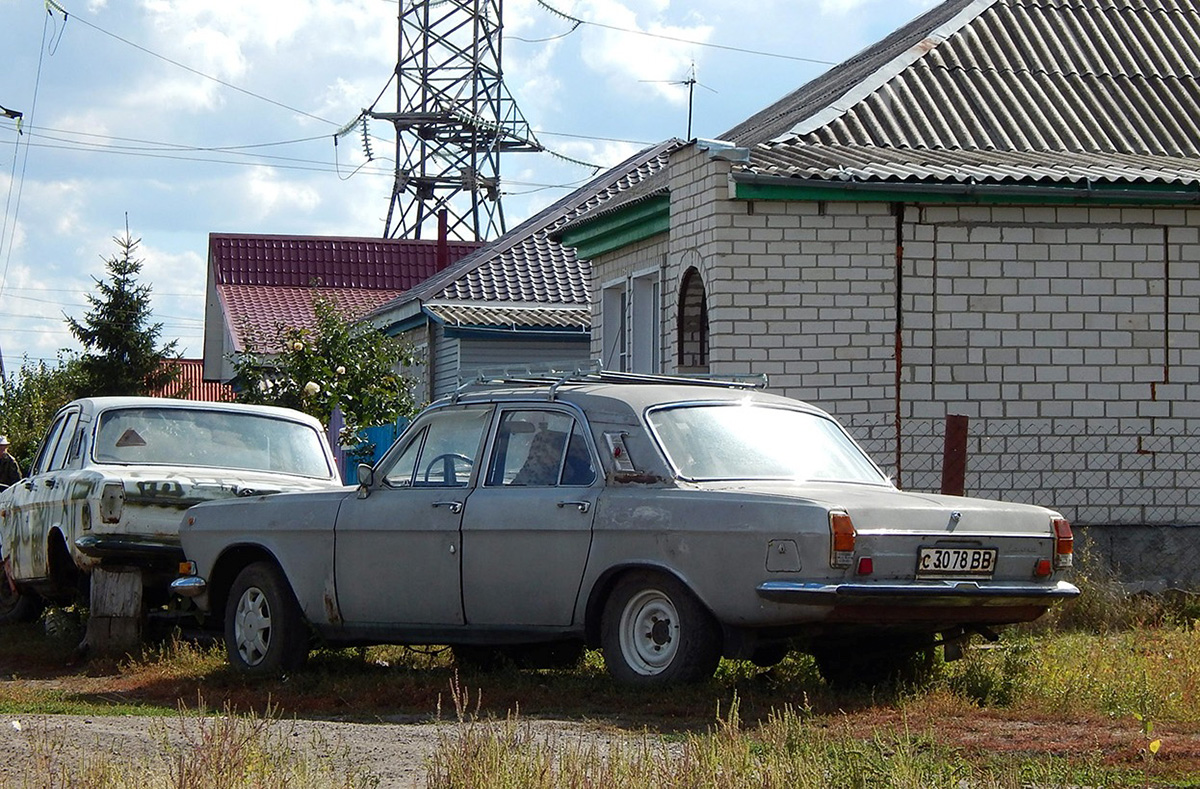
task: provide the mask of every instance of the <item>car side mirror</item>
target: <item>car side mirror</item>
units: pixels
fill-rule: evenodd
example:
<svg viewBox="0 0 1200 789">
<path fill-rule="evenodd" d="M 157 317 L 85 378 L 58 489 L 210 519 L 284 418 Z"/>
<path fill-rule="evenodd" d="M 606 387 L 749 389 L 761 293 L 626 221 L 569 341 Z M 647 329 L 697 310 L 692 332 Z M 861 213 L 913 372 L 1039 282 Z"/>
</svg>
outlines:
<svg viewBox="0 0 1200 789">
<path fill-rule="evenodd" d="M 356 476 L 359 489 L 358 494 L 358 498 L 366 498 L 369 494 L 369 490 L 374 482 L 374 471 L 371 465 L 364 463 L 359 463 L 356 468 Z"/>
</svg>

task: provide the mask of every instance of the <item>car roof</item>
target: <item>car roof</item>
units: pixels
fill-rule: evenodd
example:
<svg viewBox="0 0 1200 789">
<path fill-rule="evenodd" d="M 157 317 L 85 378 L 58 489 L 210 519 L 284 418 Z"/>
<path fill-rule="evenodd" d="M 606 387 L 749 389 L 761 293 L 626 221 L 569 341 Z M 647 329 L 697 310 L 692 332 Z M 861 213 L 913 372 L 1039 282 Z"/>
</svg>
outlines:
<svg viewBox="0 0 1200 789">
<path fill-rule="evenodd" d="M 116 408 L 168 408 L 194 410 L 206 410 L 255 414 L 272 417 L 306 422 L 320 427 L 320 422 L 313 417 L 293 409 L 275 406 L 222 402 L 199 401 L 141 396 L 97 396 L 74 399 L 60 410 L 72 407 L 81 407 L 85 410 L 96 413 Z"/>
<path fill-rule="evenodd" d="M 647 376 L 645 381 L 566 380 L 552 384 L 533 381 L 522 384 L 507 380 L 464 386 L 457 394 L 438 401 L 435 405 L 447 405 L 452 403 L 503 402 L 563 402 L 573 404 L 587 412 L 596 410 L 629 409 L 639 414 L 654 406 L 690 403 L 748 403 L 797 408 L 828 416 L 822 409 L 802 401 L 770 393 L 754 387 L 732 382 L 707 382 L 684 378 L 674 380 L 669 376 Z"/>
</svg>

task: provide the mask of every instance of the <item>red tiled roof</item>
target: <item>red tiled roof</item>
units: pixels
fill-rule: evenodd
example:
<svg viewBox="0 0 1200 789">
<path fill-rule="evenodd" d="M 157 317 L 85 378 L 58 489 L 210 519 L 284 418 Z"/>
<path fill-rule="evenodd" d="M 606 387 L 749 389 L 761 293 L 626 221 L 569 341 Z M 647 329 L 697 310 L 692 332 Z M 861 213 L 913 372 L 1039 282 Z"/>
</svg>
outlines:
<svg viewBox="0 0 1200 789">
<path fill-rule="evenodd" d="M 341 289 L 408 290 L 457 260 L 482 246 L 480 242 L 445 241 L 445 259 L 439 262 L 439 242 L 432 240 L 233 234 L 211 233 L 209 243 L 209 254 L 217 284 L 307 287 L 318 286 Z"/>
<path fill-rule="evenodd" d="M 210 273 L 237 351 L 256 345 L 255 350 L 271 352 L 280 326 L 303 327 L 313 324 L 313 299 L 317 294 L 334 298 L 349 318 L 359 317 L 398 296 L 485 244 L 476 242 L 422 240 L 211 233 L 209 241 Z"/>
<path fill-rule="evenodd" d="M 203 359 L 178 359 L 165 364 L 177 364 L 181 371 L 179 378 L 173 383 L 156 392 L 151 393 L 151 396 L 210 402 L 229 402 L 234 400 L 234 393 L 232 387 L 220 382 L 207 382 L 203 380 Z M 181 395 L 180 391 L 187 389 L 187 393 Z"/>
<path fill-rule="evenodd" d="M 306 327 L 315 324 L 314 299 L 320 297 L 333 300 L 346 318 L 354 319 L 362 316 L 384 303 L 401 295 L 404 291 L 385 289 L 348 289 L 253 285 L 219 285 L 218 290 L 229 322 L 236 349 L 269 352 L 278 350 L 275 344 L 281 327 Z"/>
</svg>

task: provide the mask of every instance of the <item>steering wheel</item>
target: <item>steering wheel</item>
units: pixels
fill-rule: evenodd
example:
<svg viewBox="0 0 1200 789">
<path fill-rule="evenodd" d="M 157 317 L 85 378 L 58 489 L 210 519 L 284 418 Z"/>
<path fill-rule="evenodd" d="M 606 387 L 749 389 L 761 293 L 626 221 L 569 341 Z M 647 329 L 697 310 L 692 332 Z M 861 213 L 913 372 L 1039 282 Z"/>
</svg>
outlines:
<svg viewBox="0 0 1200 789">
<path fill-rule="evenodd" d="M 424 482 L 429 484 L 435 466 L 440 462 L 442 466 L 443 485 L 452 480 L 456 483 L 457 477 L 456 462 L 462 462 L 466 467 L 468 471 L 473 467 L 473 460 L 465 455 L 457 453 L 444 453 L 436 456 L 430 460 L 424 473 Z"/>
</svg>

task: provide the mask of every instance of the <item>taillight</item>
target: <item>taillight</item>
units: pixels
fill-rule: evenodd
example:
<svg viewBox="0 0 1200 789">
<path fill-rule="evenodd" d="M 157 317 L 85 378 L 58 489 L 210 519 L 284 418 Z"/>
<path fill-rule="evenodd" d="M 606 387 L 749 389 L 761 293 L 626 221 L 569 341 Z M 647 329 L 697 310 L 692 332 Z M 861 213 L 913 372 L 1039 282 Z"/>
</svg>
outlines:
<svg viewBox="0 0 1200 789">
<path fill-rule="evenodd" d="M 856 530 L 849 515 L 844 512 L 831 512 L 829 516 L 831 539 L 831 551 L 830 562 L 832 567 L 839 568 L 847 568 L 853 565 L 853 556 L 856 540 Z"/>
<path fill-rule="evenodd" d="M 1065 568 L 1073 566 L 1073 534 L 1069 522 L 1065 519 L 1057 518 L 1052 521 L 1055 539 L 1055 554 L 1054 559 L 1056 568 Z"/>
</svg>

